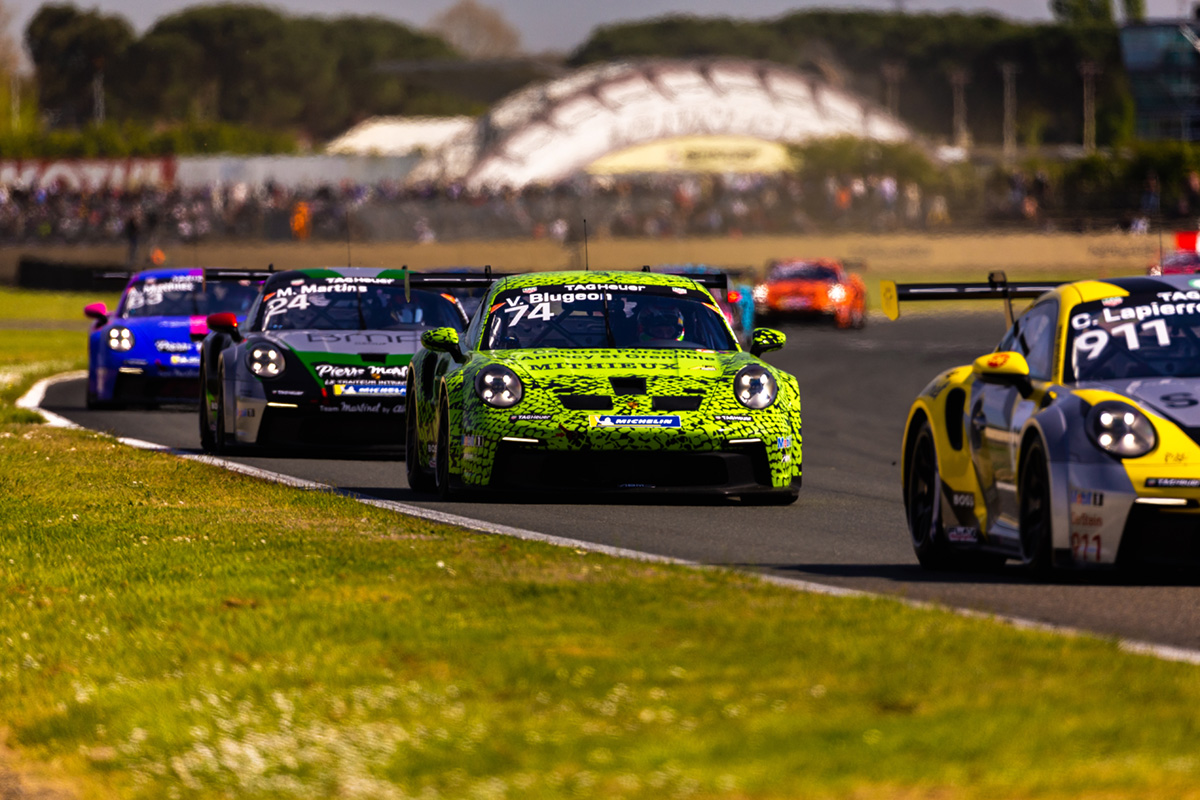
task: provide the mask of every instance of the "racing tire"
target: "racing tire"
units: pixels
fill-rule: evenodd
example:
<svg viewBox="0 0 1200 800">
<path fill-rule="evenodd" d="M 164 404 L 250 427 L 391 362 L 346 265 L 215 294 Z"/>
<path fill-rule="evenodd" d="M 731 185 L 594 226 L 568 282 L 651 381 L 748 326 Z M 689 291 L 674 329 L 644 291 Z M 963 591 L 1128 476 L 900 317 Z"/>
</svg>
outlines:
<svg viewBox="0 0 1200 800">
<path fill-rule="evenodd" d="M 927 421 L 922 423 L 910 451 L 907 471 L 908 481 L 905 488 L 908 523 L 915 555 L 923 568 L 936 571 L 976 571 L 994 569 L 1004 562 L 1004 557 L 986 553 L 956 550 L 950 546 L 940 516 L 941 488 L 932 429 Z"/>
<path fill-rule="evenodd" d="M 1022 560 L 1028 570 L 1037 575 L 1043 576 L 1049 573 L 1053 565 L 1051 500 L 1049 474 L 1044 449 L 1040 441 L 1035 441 L 1028 448 L 1022 461 L 1019 489 L 1019 526 Z"/>
<path fill-rule="evenodd" d="M 436 479 L 420 465 L 420 457 L 421 447 L 417 433 L 416 396 L 411 385 L 407 394 L 408 401 L 406 405 L 405 422 L 406 431 L 405 440 L 405 467 L 406 477 L 409 487 L 414 491 L 426 493 L 432 493 L 437 490 Z"/>
<path fill-rule="evenodd" d="M 199 421 L 200 444 L 201 450 L 206 453 L 216 453 L 216 444 L 215 437 L 212 430 L 209 413 L 209 403 L 205 392 L 202 388 L 198 417 Z"/>
<path fill-rule="evenodd" d="M 229 442 L 226 426 L 226 412 L 224 394 L 224 370 L 222 369 L 220 374 L 217 399 L 217 416 L 213 452 L 217 454 L 227 454 L 231 452 L 232 448 Z"/>
<path fill-rule="evenodd" d="M 435 484 L 437 493 L 442 500 L 452 499 L 454 493 L 450 484 L 449 457 L 449 415 L 448 404 L 444 399 L 439 407 L 437 441 L 435 451 Z"/>
</svg>

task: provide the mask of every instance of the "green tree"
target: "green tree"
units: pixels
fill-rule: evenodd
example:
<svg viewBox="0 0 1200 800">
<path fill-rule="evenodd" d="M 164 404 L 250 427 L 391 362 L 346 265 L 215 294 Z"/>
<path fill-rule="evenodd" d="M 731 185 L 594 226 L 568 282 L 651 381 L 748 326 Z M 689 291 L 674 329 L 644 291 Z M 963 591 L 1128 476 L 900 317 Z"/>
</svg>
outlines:
<svg viewBox="0 0 1200 800">
<path fill-rule="evenodd" d="M 1114 20 L 1113 4 L 1112 0 L 1050 0 L 1049 6 L 1054 19 L 1069 25 L 1104 24 L 1112 24 Z"/>
<path fill-rule="evenodd" d="M 1123 21 L 1127 23 L 1136 22 L 1144 22 L 1146 18 L 1146 4 L 1145 0 L 1122 0 Z"/>
<path fill-rule="evenodd" d="M 25 42 L 35 69 L 39 99 L 43 110 L 52 114 L 64 125 L 77 125 L 93 119 L 95 81 L 97 77 L 111 70 L 120 71 L 122 61 L 135 38 L 133 28 L 122 16 L 101 14 L 97 9 L 82 11 L 71 5 L 48 4 L 41 7 L 26 27 Z M 111 91 L 109 82 L 102 85 L 106 98 Z"/>
</svg>

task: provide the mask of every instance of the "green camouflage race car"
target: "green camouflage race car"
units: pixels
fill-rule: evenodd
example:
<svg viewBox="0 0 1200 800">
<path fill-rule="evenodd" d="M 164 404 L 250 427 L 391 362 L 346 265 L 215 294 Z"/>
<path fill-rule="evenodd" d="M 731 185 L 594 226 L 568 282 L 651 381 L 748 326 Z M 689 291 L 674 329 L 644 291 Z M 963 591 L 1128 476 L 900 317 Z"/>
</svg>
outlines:
<svg viewBox="0 0 1200 800">
<path fill-rule="evenodd" d="M 581 490 L 591 492 L 699 492 L 787 503 L 795 501 L 801 482 L 801 422 L 799 389 L 794 377 L 758 359 L 760 354 L 783 347 L 785 336 L 769 329 L 754 330 L 750 352 L 743 352 L 705 285 L 722 286 L 725 275 L 689 277 L 646 272 L 559 272 L 508 276 L 495 282 L 463 335 L 449 327 L 425 331 L 407 375 L 406 468 L 411 488 L 442 494 L 488 490 Z"/>
</svg>

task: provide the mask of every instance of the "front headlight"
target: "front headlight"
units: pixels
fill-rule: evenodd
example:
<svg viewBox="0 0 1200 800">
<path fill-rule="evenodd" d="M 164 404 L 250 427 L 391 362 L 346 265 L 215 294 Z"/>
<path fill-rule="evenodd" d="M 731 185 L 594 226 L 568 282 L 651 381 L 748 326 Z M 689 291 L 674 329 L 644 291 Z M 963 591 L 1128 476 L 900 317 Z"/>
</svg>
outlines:
<svg viewBox="0 0 1200 800">
<path fill-rule="evenodd" d="M 830 300 L 836 303 L 844 300 L 846 296 L 846 288 L 841 284 L 832 284 L 828 290 L 828 296 Z"/>
<path fill-rule="evenodd" d="M 121 352 L 129 351 L 133 347 L 134 339 L 131 329 L 118 326 L 110 329 L 108 333 L 108 338 L 107 342 L 110 349 Z"/>
<path fill-rule="evenodd" d="M 751 364 L 740 370 L 734 378 L 734 393 L 740 403 L 750 409 L 763 409 L 768 407 L 775 401 L 777 394 L 777 384 L 774 378 L 766 368 L 757 364 Z"/>
<path fill-rule="evenodd" d="M 1156 448 L 1157 438 L 1153 424 L 1143 413 L 1132 406 L 1118 401 L 1105 401 L 1094 406 L 1089 414 L 1087 424 L 1089 434 L 1100 448 L 1121 458 L 1137 458 Z"/>
<path fill-rule="evenodd" d="M 509 408 L 520 402 L 523 396 L 523 386 L 517 375 L 510 368 L 497 364 L 492 364 L 481 369 L 477 374 L 475 380 L 476 393 L 484 403 L 497 408 Z"/>
<path fill-rule="evenodd" d="M 768 287 L 764 284 L 758 284 L 753 288 L 752 295 L 755 302 L 762 303 L 766 302 L 768 297 Z"/>
<path fill-rule="evenodd" d="M 274 378 L 282 375 L 285 369 L 285 361 L 282 353 L 278 347 L 265 342 L 252 344 L 247 350 L 247 365 L 253 374 L 261 378 Z"/>
</svg>

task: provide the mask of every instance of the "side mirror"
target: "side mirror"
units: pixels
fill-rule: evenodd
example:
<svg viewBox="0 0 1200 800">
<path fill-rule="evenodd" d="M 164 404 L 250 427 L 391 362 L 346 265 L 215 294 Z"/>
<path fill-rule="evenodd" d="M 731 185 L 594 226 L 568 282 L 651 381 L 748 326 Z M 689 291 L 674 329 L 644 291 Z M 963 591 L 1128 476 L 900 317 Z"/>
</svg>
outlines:
<svg viewBox="0 0 1200 800">
<path fill-rule="evenodd" d="M 1027 397 L 1032 391 L 1032 386 L 1029 366 L 1024 356 L 1016 351 L 992 353 L 978 358 L 973 362 L 973 372 L 977 379 L 988 384 L 1017 388 L 1023 397 Z"/>
<path fill-rule="evenodd" d="M 220 312 L 207 315 L 206 323 L 209 330 L 230 336 L 235 341 L 241 341 L 242 337 L 238 328 L 238 322 L 235 314 L 231 312 Z"/>
<path fill-rule="evenodd" d="M 442 327 L 424 331 L 421 336 L 421 344 L 427 349 L 437 352 L 444 352 L 450 354 L 458 364 L 466 361 L 461 349 L 458 331 L 451 327 Z"/>
<path fill-rule="evenodd" d="M 764 353 L 782 349 L 786 342 L 786 335 L 779 331 L 767 328 L 757 328 L 752 331 L 750 353 L 757 357 Z"/>
<path fill-rule="evenodd" d="M 106 324 L 108 320 L 108 312 L 105 303 L 93 303 L 84 307 L 83 311 L 86 317 L 95 320 L 94 328 L 98 328 Z"/>
</svg>

